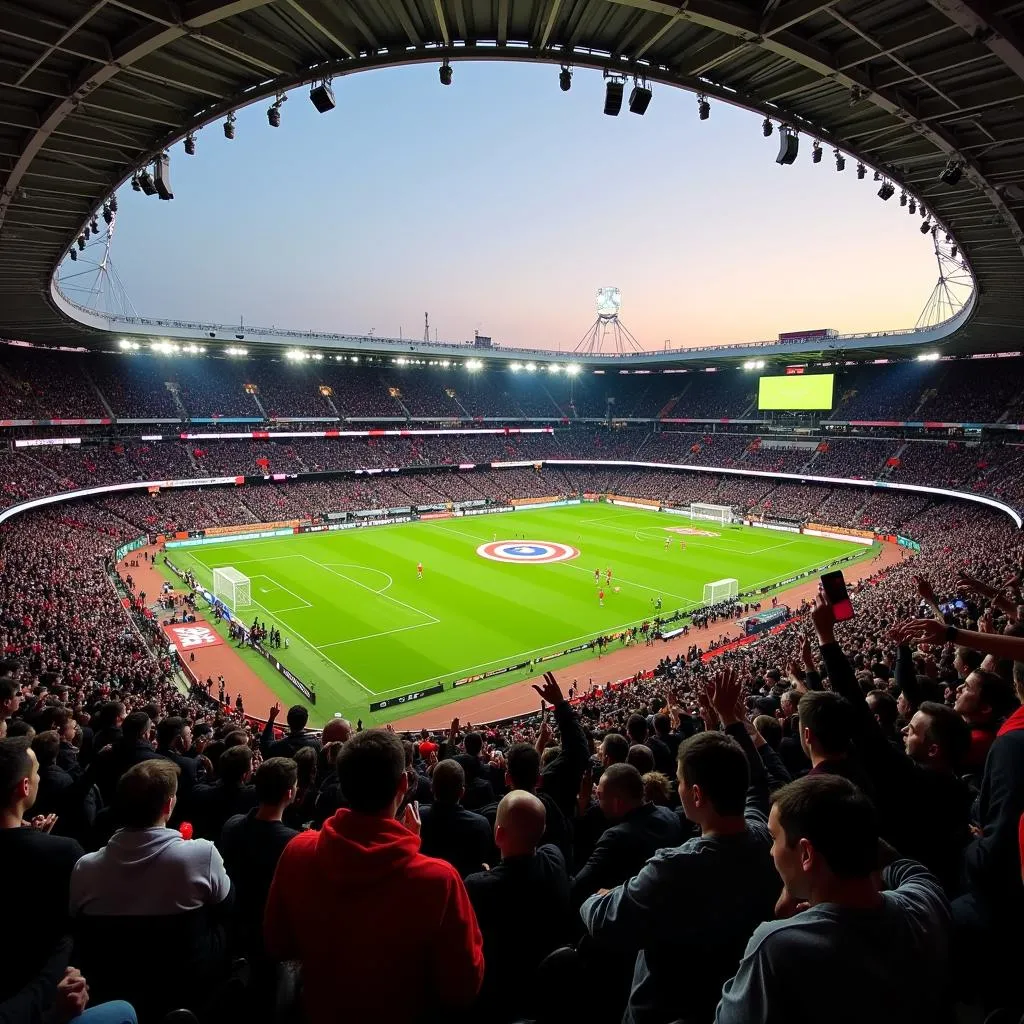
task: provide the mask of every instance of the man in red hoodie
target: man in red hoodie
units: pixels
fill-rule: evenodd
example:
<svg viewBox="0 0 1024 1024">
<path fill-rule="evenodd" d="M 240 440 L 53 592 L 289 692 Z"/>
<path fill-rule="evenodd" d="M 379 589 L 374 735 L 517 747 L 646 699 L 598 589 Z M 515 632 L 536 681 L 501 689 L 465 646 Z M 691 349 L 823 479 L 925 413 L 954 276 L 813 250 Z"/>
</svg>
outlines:
<svg viewBox="0 0 1024 1024">
<path fill-rule="evenodd" d="M 448 863 L 420 853 L 418 808 L 412 804 L 395 820 L 407 790 L 404 745 L 393 732 L 374 728 L 354 735 L 343 747 L 336 764 L 340 785 L 349 807 L 338 810 L 319 832 L 302 832 L 287 845 L 277 865 L 266 908 L 263 930 L 267 952 L 273 959 L 299 961 L 302 966 L 304 1006 L 311 1024 L 372 1020 L 378 1024 L 412 1024 L 448 1009 L 469 1005 L 479 992 L 484 973 L 482 935 L 459 873 Z M 401 924 L 409 919 L 418 923 L 413 928 Z"/>
</svg>

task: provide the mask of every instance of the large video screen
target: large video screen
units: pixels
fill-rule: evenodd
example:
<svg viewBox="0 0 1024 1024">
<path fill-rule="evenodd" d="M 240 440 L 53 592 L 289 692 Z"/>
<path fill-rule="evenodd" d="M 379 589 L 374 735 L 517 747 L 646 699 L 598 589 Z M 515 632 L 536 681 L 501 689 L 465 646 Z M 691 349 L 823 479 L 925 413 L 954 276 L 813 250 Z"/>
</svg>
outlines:
<svg viewBox="0 0 1024 1024">
<path fill-rule="evenodd" d="M 808 374 L 804 375 L 761 377 L 759 381 L 759 396 L 758 409 L 764 411 L 831 410 L 833 403 L 834 374 Z"/>
</svg>

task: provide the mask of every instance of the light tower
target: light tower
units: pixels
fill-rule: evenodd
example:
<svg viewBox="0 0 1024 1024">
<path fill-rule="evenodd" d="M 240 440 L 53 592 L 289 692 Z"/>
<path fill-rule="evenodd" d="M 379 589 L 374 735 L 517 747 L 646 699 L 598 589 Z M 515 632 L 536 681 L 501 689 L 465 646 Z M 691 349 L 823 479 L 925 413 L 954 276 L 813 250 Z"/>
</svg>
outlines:
<svg viewBox="0 0 1024 1024">
<path fill-rule="evenodd" d="M 619 315 L 621 307 L 621 293 L 619 288 L 606 286 L 598 289 L 596 295 L 597 318 L 575 347 L 574 352 L 584 354 L 598 354 L 608 350 L 621 354 L 631 351 L 638 352 L 643 351 L 640 344 L 620 320 Z"/>
</svg>

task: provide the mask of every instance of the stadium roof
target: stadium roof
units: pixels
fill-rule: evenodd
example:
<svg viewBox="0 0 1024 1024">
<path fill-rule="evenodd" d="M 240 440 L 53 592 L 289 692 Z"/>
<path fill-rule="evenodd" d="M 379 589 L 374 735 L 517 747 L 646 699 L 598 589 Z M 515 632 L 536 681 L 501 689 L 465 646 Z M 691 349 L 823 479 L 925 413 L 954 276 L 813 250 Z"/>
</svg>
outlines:
<svg viewBox="0 0 1024 1024">
<path fill-rule="evenodd" d="M 95 344 L 103 337 L 68 319 L 50 290 L 53 272 L 82 229 L 117 186 L 191 130 L 242 106 L 299 85 L 388 65 L 478 59 L 535 60 L 601 69 L 679 86 L 760 112 L 867 163 L 915 195 L 962 249 L 978 284 L 977 303 L 944 350 L 1019 347 L 1024 306 L 1024 3 L 1005 0 L 427 0 L 288 0 L 174 3 L 163 0 L 0 0 L 0 336 L 52 344 Z M 938 180 L 951 158 L 964 172 L 952 187 Z"/>
</svg>

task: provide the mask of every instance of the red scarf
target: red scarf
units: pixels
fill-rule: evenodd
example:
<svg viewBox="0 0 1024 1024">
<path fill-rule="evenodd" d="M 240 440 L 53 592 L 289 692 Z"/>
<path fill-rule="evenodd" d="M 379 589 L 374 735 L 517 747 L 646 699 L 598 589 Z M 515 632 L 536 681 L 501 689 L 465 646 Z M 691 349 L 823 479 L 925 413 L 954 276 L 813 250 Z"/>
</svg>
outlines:
<svg viewBox="0 0 1024 1024">
<path fill-rule="evenodd" d="M 1024 729 L 1024 705 L 1009 716 L 998 731 L 997 737 L 1000 737 L 1010 732 Z"/>
</svg>

